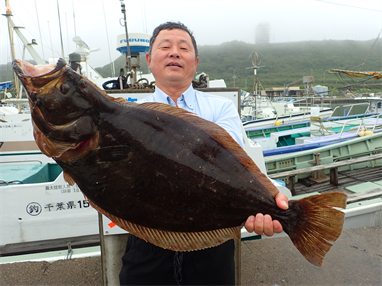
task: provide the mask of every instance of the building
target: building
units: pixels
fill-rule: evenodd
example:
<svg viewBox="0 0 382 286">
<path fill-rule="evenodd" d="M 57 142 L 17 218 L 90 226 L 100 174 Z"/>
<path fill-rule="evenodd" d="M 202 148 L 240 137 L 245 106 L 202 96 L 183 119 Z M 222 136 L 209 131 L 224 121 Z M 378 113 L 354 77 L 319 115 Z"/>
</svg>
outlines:
<svg viewBox="0 0 382 286">
<path fill-rule="evenodd" d="M 261 23 L 256 27 L 255 34 L 255 44 L 269 44 L 270 42 L 270 24 L 268 23 Z"/>
<path fill-rule="evenodd" d="M 272 87 L 270 88 L 266 88 L 265 91 L 266 95 L 271 97 L 275 97 L 282 96 L 285 89 L 285 87 Z M 300 97 L 304 96 L 304 91 L 306 91 L 299 88 L 301 87 L 294 87 L 292 86 L 288 88 L 289 94 L 289 96 Z"/>
</svg>

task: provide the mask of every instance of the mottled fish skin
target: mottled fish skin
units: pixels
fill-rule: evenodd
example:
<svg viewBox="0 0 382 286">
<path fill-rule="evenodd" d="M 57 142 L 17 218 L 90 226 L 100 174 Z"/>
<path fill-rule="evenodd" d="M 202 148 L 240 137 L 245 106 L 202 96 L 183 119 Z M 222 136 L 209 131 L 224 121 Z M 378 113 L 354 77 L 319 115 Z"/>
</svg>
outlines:
<svg viewBox="0 0 382 286">
<path fill-rule="evenodd" d="M 211 141 L 210 137 L 186 121 L 177 123 L 166 113 L 156 113 L 136 105 L 129 106 L 121 105 L 114 109 L 118 115 L 114 116 L 104 116 L 99 123 L 100 128 L 101 146 L 89 155 L 74 162 L 65 162 L 57 161 L 64 170 L 71 175 L 88 198 L 110 213 L 129 221 L 152 228 L 175 231 L 200 231 L 241 225 L 249 215 L 253 213 L 253 208 L 266 212 L 275 207 L 274 198 L 230 151 L 216 141 Z"/>
<path fill-rule="evenodd" d="M 146 228 L 164 231 L 193 233 L 240 227 L 248 216 L 258 213 L 266 213 L 279 220 L 283 227 L 302 254 L 315 265 L 322 265 L 323 257 L 330 248 L 326 241 L 335 241 L 341 233 L 344 215 L 331 207 L 344 207 L 347 199 L 341 194 L 290 202 L 288 211 L 279 209 L 274 198 L 278 191 L 251 159 L 224 129 L 182 109 L 159 103 L 136 104 L 110 97 L 95 85 L 68 67 L 62 59 L 53 70 L 40 76 L 24 74 L 25 70 L 34 70 L 22 61 L 15 61 L 12 66 L 26 88 L 30 101 L 32 117 L 35 127 L 36 142 L 47 155 L 55 154 L 54 158 L 64 171 L 67 179 L 75 181 L 88 199 L 100 210 L 117 218 Z M 331 226 L 324 229 L 325 234 L 323 239 L 308 238 L 323 247 L 306 246 L 306 234 L 299 238 L 303 228 L 310 228 L 310 213 L 313 208 L 315 213 L 328 212 L 313 228 L 322 228 L 323 222 Z M 311 201 L 324 206 L 315 209 Z M 318 229 L 314 229 L 310 235 L 314 236 Z M 333 224 L 328 218 L 333 218 Z"/>
<path fill-rule="evenodd" d="M 155 104 L 156 110 L 148 108 L 154 104 L 144 104 L 140 105 L 131 103 L 122 104 L 106 97 L 90 82 L 85 80 L 72 70 L 59 64 L 52 73 L 61 77 L 54 92 L 50 90 L 48 96 L 41 92 L 32 92 L 31 100 L 41 111 L 43 116 L 36 124 L 52 141 L 64 141 L 68 139 L 81 142 L 98 133 L 100 138 L 98 147 L 86 156 L 74 161 L 65 161 L 55 158 L 64 171 L 71 176 L 86 196 L 101 208 L 112 214 L 137 224 L 152 228 L 174 231 L 204 231 L 241 225 L 249 215 L 253 214 L 254 208 L 262 212 L 270 213 L 276 208 L 273 196 L 247 168 L 233 152 L 194 123 L 166 112 L 169 108 L 203 123 L 203 120 L 182 110 L 166 105 Z M 68 122 L 83 120 L 90 117 L 95 124 L 86 124 L 83 132 L 79 123 L 76 130 L 47 130 L 45 121 L 54 126 L 68 124 Z M 229 143 L 239 148 L 236 142 L 219 126 L 212 126 L 225 135 Z M 69 92 L 62 94 L 62 85 L 69 85 Z M 268 180 L 256 169 L 258 177 Z M 212 124 L 205 121 L 206 126 Z M 58 73 L 57 68 L 64 72 Z M 242 157 L 246 155 L 242 150 Z"/>
</svg>

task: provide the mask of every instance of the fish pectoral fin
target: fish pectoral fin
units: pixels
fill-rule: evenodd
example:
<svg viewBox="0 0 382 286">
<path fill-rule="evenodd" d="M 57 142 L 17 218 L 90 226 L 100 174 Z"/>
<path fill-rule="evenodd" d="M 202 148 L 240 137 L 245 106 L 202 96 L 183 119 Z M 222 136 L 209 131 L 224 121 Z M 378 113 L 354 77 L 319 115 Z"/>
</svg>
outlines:
<svg viewBox="0 0 382 286">
<path fill-rule="evenodd" d="M 75 183 L 76 185 L 76 183 L 72 177 L 67 173 L 64 171 L 63 170 L 63 175 L 64 179 L 69 185 L 73 186 Z"/>
<path fill-rule="evenodd" d="M 120 227 L 132 234 L 148 242 L 164 249 L 175 251 L 192 251 L 205 249 L 217 246 L 231 239 L 240 239 L 240 233 L 241 227 L 234 227 L 201 232 L 177 232 L 160 230 L 146 227 L 129 222 L 124 220 L 105 211 L 97 206 L 93 202 L 89 201 L 93 208 L 107 217 Z"/>
</svg>

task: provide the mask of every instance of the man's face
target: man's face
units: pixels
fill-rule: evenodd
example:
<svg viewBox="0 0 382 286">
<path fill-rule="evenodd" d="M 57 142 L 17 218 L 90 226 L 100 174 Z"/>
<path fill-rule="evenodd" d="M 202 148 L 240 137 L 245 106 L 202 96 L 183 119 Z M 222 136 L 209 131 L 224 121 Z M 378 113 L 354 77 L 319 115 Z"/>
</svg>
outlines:
<svg viewBox="0 0 382 286">
<path fill-rule="evenodd" d="M 195 74 L 199 58 L 195 58 L 195 50 L 190 35 L 185 31 L 178 29 L 174 29 L 172 30 L 164 30 L 160 31 L 155 40 L 152 47 L 151 55 L 146 54 L 146 58 L 148 65 L 152 72 L 155 78 L 156 84 L 159 87 L 163 86 L 180 87 L 189 86 Z"/>
</svg>

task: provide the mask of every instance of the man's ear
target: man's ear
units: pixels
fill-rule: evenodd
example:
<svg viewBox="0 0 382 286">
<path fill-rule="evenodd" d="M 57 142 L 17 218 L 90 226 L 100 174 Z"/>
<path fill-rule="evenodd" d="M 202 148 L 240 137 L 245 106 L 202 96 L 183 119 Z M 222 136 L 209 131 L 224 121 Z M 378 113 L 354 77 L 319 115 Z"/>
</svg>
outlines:
<svg viewBox="0 0 382 286">
<path fill-rule="evenodd" d="M 148 53 L 146 53 L 146 59 L 149 69 L 151 69 L 151 55 Z"/>
<path fill-rule="evenodd" d="M 195 63 L 195 68 L 197 68 L 199 60 L 199 57 L 197 57 Z"/>
</svg>

